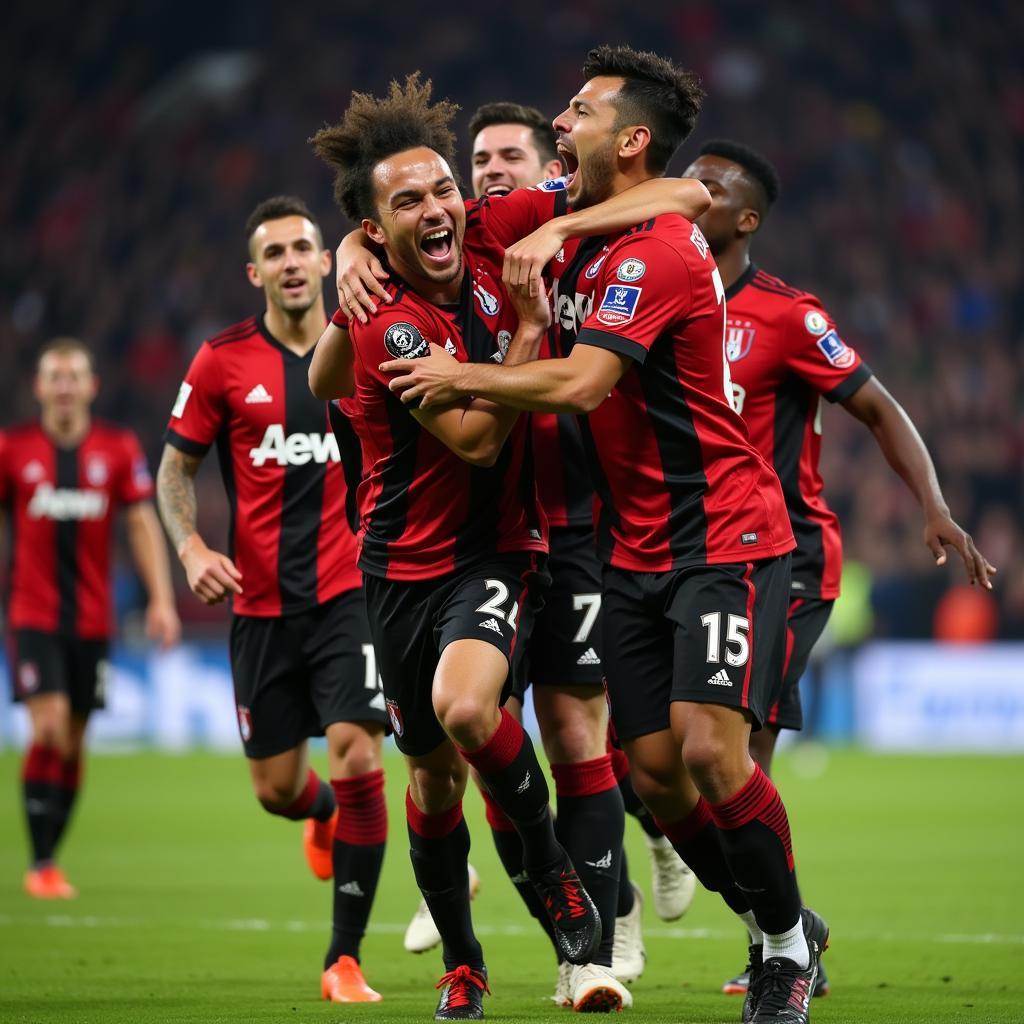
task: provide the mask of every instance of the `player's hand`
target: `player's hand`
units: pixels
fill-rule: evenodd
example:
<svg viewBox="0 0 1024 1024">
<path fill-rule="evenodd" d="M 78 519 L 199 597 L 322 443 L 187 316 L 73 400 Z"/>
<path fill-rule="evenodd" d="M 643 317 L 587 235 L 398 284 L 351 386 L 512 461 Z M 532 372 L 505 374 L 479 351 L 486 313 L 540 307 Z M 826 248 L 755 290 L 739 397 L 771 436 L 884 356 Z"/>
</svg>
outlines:
<svg viewBox="0 0 1024 1024">
<path fill-rule="evenodd" d="M 229 557 L 208 548 L 198 536 L 194 534 L 183 543 L 179 553 L 191 591 L 208 605 L 215 605 L 225 600 L 231 593 L 239 595 L 243 593 L 241 585 L 242 575 Z"/>
<path fill-rule="evenodd" d="M 505 250 L 502 278 L 509 290 L 515 287 L 527 287 L 530 296 L 535 298 L 544 293 L 543 270 L 563 246 L 565 240 L 556 219 L 548 222 Z"/>
<path fill-rule="evenodd" d="M 537 294 L 533 294 L 531 284 L 528 282 L 520 285 L 507 285 L 506 290 L 512 305 L 516 312 L 521 326 L 532 326 L 544 333 L 550 326 L 552 317 L 549 294 L 542 286 Z"/>
<path fill-rule="evenodd" d="M 150 602 L 147 606 L 145 616 L 145 630 L 148 638 L 166 649 L 177 643 L 181 634 L 181 623 L 174 606 L 173 601 L 158 600 Z"/>
<path fill-rule="evenodd" d="M 400 374 L 389 381 L 389 387 L 392 392 L 398 393 L 405 404 L 420 398 L 420 408 L 449 404 L 464 397 L 456 385 L 464 365 L 438 345 L 431 343 L 429 356 L 415 359 L 399 359 L 385 362 L 379 365 L 380 372 Z"/>
<path fill-rule="evenodd" d="M 361 244 L 347 237 L 339 246 L 336 253 L 336 282 L 340 308 L 364 324 L 368 322 L 368 314 L 376 313 L 377 307 L 374 296 L 388 304 L 393 300 L 381 283 L 389 280 L 389 275 L 377 257 Z"/>
<path fill-rule="evenodd" d="M 947 511 L 937 509 L 928 514 L 924 534 L 925 543 L 932 552 L 938 566 L 946 565 L 947 558 L 946 546 L 952 546 L 960 555 L 965 567 L 970 584 L 979 583 L 987 589 L 992 589 L 992 583 L 989 577 L 998 571 L 977 549 L 972 539 L 950 516 Z"/>
</svg>

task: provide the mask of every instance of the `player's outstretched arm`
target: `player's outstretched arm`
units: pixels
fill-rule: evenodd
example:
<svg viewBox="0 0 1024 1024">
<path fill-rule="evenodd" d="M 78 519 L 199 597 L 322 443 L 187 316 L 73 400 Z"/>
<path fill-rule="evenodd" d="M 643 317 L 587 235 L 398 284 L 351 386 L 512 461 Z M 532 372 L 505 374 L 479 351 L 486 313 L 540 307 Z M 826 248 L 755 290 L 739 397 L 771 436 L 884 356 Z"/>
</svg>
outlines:
<svg viewBox="0 0 1024 1024">
<path fill-rule="evenodd" d="M 841 404 L 871 430 L 888 463 L 905 482 L 917 499 L 925 515 L 924 540 L 940 566 L 946 563 L 945 545 L 954 547 L 962 558 L 970 583 L 980 583 L 989 589 L 993 586 L 989 577 L 997 571 L 977 549 L 971 537 L 953 520 L 941 490 L 931 457 L 919 433 L 904 409 L 875 378 L 871 378 Z"/>
<path fill-rule="evenodd" d="M 629 357 L 591 345 L 576 345 L 568 358 L 538 360 L 507 366 L 441 360 L 435 351 L 427 358 L 412 360 L 391 360 L 380 365 L 381 372 L 397 374 L 388 385 L 406 402 L 420 400 L 420 408 L 440 405 L 470 395 L 519 410 L 584 414 L 592 411 L 602 402 L 631 364 Z"/>
<path fill-rule="evenodd" d="M 125 516 L 128 542 L 135 565 L 147 593 L 146 635 L 166 649 L 180 640 L 181 624 L 176 610 L 165 539 L 151 501 L 141 501 L 128 506 Z"/>
<path fill-rule="evenodd" d="M 202 459 L 184 453 L 171 445 L 165 445 L 157 475 L 156 485 L 158 506 L 166 531 L 185 570 L 190 589 L 207 604 L 216 604 L 226 599 L 229 593 L 242 594 L 241 574 L 230 558 L 207 547 L 196 527 L 196 501 L 194 480 Z"/>
<path fill-rule="evenodd" d="M 524 238 L 506 249 L 502 278 L 509 287 L 528 286 L 534 295 L 542 286 L 543 270 L 568 239 L 619 232 L 657 216 L 675 213 L 692 220 L 699 216 L 710 206 L 711 198 L 707 189 L 700 181 L 690 178 L 652 178 L 631 187 L 596 205 L 549 220 Z"/>
<path fill-rule="evenodd" d="M 354 355 L 348 330 L 329 322 L 314 349 L 308 373 L 308 381 L 311 392 L 317 399 L 328 400 L 351 397 L 355 392 L 354 373 Z"/>
</svg>

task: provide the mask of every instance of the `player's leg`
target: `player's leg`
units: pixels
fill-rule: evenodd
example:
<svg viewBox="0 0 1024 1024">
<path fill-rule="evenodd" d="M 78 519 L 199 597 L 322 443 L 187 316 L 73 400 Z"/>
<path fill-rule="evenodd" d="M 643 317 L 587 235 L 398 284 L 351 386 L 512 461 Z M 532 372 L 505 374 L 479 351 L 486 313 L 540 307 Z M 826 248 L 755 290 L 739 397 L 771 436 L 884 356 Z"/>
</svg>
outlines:
<svg viewBox="0 0 1024 1024">
<path fill-rule="evenodd" d="M 303 615 L 300 622 L 303 659 L 307 669 L 308 690 L 316 717 L 326 736 L 331 783 L 338 811 L 325 826 L 314 820 L 307 821 L 306 856 L 323 859 L 328 877 L 333 877 L 332 932 L 324 963 L 323 993 L 334 1002 L 378 1002 L 381 996 L 367 985 L 360 967 L 360 948 L 375 897 L 384 856 L 387 831 L 382 748 L 386 716 L 361 589 L 346 592 Z"/>
<path fill-rule="evenodd" d="M 530 739 L 518 722 L 500 706 L 525 642 L 532 630 L 534 610 L 527 584 L 538 575 L 531 559 L 518 558 L 495 562 L 484 570 L 466 575 L 452 591 L 440 616 L 441 653 L 433 683 L 433 705 L 443 729 L 477 773 L 495 803 L 516 828 L 523 843 L 523 867 L 544 902 L 564 958 L 575 963 L 586 963 L 600 938 L 600 923 L 595 907 L 579 880 L 571 861 L 555 836 L 547 782 Z"/>
<path fill-rule="evenodd" d="M 720 846 L 730 873 L 750 905 L 752 947 L 762 935 L 764 968 L 752 979 L 749 1004 L 755 1021 L 768 1018 L 787 1004 L 803 1017 L 817 973 L 818 957 L 827 941 L 827 929 L 816 915 L 801 911 L 787 811 L 774 785 L 749 755 L 750 724 L 764 721 L 782 678 L 789 596 L 789 556 L 757 563 L 710 567 L 690 573 L 673 594 L 668 613 L 675 625 L 675 675 L 671 713 L 672 729 L 688 774 L 702 797 L 697 806 L 716 825 Z"/>
<path fill-rule="evenodd" d="M 696 886 L 696 876 L 681 859 L 637 794 L 631 781 L 628 758 L 613 736 L 614 726 L 609 722 L 608 750 L 612 760 L 612 768 L 622 796 L 626 814 L 636 819 L 642 830 L 651 861 L 651 885 L 655 911 L 662 920 L 675 921 L 684 915 L 692 904 Z M 629 881 L 628 873 L 624 870 L 620 890 L 637 888 Z M 620 909 L 619 917 L 625 913 Z"/>
</svg>

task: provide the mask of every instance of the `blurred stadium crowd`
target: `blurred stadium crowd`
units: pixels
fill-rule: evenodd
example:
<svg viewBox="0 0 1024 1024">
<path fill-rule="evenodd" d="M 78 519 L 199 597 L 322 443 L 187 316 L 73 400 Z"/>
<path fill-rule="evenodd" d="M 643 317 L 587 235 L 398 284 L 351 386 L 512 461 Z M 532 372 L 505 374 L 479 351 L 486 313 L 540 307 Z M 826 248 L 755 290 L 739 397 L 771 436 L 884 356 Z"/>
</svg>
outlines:
<svg viewBox="0 0 1024 1024">
<path fill-rule="evenodd" d="M 462 126 L 479 103 L 500 98 L 528 102 L 556 114 L 578 85 L 583 55 L 596 42 L 623 42 L 668 53 L 701 73 L 709 96 L 696 132 L 672 167 L 678 174 L 703 138 L 726 135 L 754 144 L 777 163 L 784 193 L 755 245 L 754 257 L 765 269 L 821 296 L 842 330 L 922 428 L 954 512 L 1000 571 L 995 597 L 959 605 L 962 567 L 937 572 L 923 543 L 917 508 L 862 426 L 838 409 L 826 413 L 823 467 L 829 495 L 844 523 L 847 554 L 869 572 L 876 635 L 925 637 L 970 619 L 979 634 L 1024 637 L 1024 519 L 1021 515 L 1024 454 L 1024 63 L 1024 7 L 998 0 L 971 6 L 915 0 L 834 3 L 817 19 L 810 5 L 691 1 L 666 10 L 594 0 L 549 5 L 526 2 L 465 17 L 401 0 L 349 10 L 349 4 L 264 5 L 228 0 L 216 4 L 40 1 L 15 4 L 0 42 L 5 152 L 0 165 L 0 290 L 0 394 L 4 422 L 35 414 L 27 383 L 38 346 L 53 334 L 76 334 L 95 346 L 103 385 L 98 411 L 137 429 L 155 466 L 166 416 L 186 364 L 203 337 L 258 310 L 261 296 L 245 282 L 243 222 L 258 200 L 282 190 L 304 196 L 321 217 L 328 246 L 347 228 L 332 206 L 329 176 L 305 143 L 317 126 L 340 115 L 352 89 L 375 91 L 417 67 L 463 107 Z M 199 508 L 221 508 L 212 479 Z M 198 602 L 184 600 L 182 612 L 202 615 Z M 468 139 L 460 171 L 468 178 Z"/>
</svg>

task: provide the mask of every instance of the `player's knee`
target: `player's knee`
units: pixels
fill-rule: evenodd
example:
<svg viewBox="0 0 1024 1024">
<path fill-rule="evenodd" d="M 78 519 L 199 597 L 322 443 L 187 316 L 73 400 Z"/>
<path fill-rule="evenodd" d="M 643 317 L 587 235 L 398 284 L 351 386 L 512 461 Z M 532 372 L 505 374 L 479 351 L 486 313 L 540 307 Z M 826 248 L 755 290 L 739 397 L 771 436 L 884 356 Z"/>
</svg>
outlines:
<svg viewBox="0 0 1024 1024">
<path fill-rule="evenodd" d="M 455 771 L 440 771 L 432 768 L 416 767 L 410 771 L 410 788 L 415 803 L 427 814 L 438 814 L 454 806 L 462 796 L 465 788 L 465 776 Z"/>
<path fill-rule="evenodd" d="M 461 693 L 453 696 L 442 696 L 435 699 L 434 707 L 439 721 L 447 734 L 458 746 L 469 749 L 476 749 L 486 743 L 496 727 L 497 710 L 492 704 L 481 699 L 476 693 Z"/>
<path fill-rule="evenodd" d="M 688 737 L 683 741 L 682 754 L 683 762 L 700 790 L 706 794 L 709 788 L 717 788 L 718 781 L 729 769 L 732 760 L 730 747 L 725 738 L 706 732 L 698 735 Z"/>
<path fill-rule="evenodd" d="M 64 758 L 68 758 L 68 740 L 66 724 L 59 715 L 39 715 L 33 723 L 32 738 L 33 743 L 40 746 L 59 750 Z"/>
<path fill-rule="evenodd" d="M 281 780 L 267 778 L 253 781 L 254 795 L 263 808 L 268 812 L 274 814 L 278 813 L 290 806 L 298 795 L 294 784 L 290 781 L 286 784 Z"/>
<path fill-rule="evenodd" d="M 356 724 L 345 723 L 342 727 L 332 727 L 328 734 L 332 773 L 335 777 L 352 778 L 380 769 L 382 765 L 382 744 L 383 730 L 378 728 L 371 730 Z"/>
<path fill-rule="evenodd" d="M 585 719 L 573 720 L 561 718 L 555 722 L 553 727 L 546 730 L 542 729 L 545 751 L 551 763 L 578 763 L 601 757 L 605 752 L 605 733 L 604 729 Z"/>
</svg>

